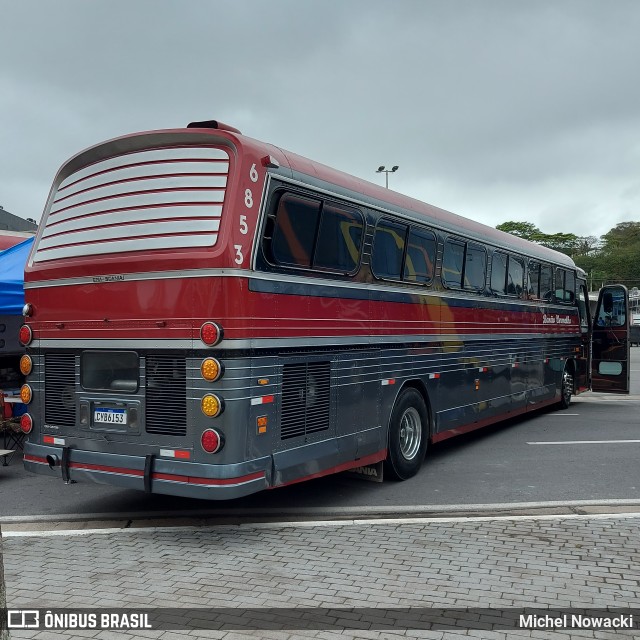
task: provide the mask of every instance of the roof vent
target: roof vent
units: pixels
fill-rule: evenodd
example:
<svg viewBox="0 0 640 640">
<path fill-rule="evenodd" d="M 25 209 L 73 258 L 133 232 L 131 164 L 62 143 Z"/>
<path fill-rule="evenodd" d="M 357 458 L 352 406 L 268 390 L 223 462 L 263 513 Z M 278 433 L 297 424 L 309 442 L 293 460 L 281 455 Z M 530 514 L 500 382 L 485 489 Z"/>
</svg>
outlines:
<svg viewBox="0 0 640 640">
<path fill-rule="evenodd" d="M 206 128 L 222 130 L 231 132 L 241 134 L 241 131 L 236 128 L 216 120 L 209 120 L 205 121 L 200 121 L 192 122 L 187 125 L 187 128 Z"/>
</svg>

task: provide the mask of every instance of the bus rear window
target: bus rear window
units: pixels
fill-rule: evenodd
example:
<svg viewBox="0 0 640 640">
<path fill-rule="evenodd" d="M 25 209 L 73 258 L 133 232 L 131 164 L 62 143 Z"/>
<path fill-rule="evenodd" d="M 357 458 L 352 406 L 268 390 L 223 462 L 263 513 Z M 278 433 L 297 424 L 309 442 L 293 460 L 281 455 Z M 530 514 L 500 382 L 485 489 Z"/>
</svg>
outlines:
<svg viewBox="0 0 640 640">
<path fill-rule="evenodd" d="M 81 364 L 81 384 L 84 389 L 103 391 L 137 392 L 139 384 L 139 358 L 136 352 L 85 351 L 82 355 Z"/>
</svg>

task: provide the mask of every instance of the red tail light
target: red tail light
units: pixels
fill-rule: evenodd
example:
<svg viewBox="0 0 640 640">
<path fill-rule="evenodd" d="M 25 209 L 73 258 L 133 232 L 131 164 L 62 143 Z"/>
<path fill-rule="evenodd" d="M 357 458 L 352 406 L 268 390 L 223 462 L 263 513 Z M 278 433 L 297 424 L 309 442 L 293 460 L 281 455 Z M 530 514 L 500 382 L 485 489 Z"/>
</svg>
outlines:
<svg viewBox="0 0 640 640">
<path fill-rule="evenodd" d="M 27 413 L 20 418 L 20 428 L 25 434 L 29 434 L 32 430 L 33 426 L 33 422 L 31 416 Z"/>
<path fill-rule="evenodd" d="M 223 329 L 217 323 L 211 322 L 206 322 L 201 326 L 200 334 L 201 340 L 208 346 L 213 346 L 219 343 L 223 337 Z"/>
<path fill-rule="evenodd" d="M 201 445 L 205 452 L 210 453 L 215 453 L 221 450 L 224 445 L 224 435 L 213 429 L 207 429 L 202 433 L 201 440 Z"/>
<path fill-rule="evenodd" d="M 19 331 L 19 339 L 20 343 L 26 346 L 31 343 L 33 336 L 31 328 L 27 325 L 22 325 Z"/>
</svg>

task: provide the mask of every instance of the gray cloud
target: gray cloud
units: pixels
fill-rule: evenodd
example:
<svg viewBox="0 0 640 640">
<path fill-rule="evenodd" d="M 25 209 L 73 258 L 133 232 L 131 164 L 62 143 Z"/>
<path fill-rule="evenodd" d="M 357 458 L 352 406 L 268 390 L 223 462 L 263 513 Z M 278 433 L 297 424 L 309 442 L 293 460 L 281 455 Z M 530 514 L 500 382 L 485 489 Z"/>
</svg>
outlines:
<svg viewBox="0 0 640 640">
<path fill-rule="evenodd" d="M 303 0 L 181 2 L 164 0 L 63 0 L 48 2 L 0 0 L 4 25 L 0 71 L 0 204 L 20 215 L 39 218 L 56 168 L 69 156 L 98 141 L 133 131 L 180 126 L 192 120 L 215 117 L 239 127 L 243 132 L 376 182 L 378 164 L 400 164 L 390 183 L 394 189 L 493 225 L 510 218 L 532 221 L 548 232 L 567 231 L 602 234 L 617 222 L 640 213 L 638 182 L 640 118 L 640 84 L 635 81 L 635 66 L 640 53 L 640 5 L 632 0 L 514 2 L 510 0 L 367 1 Z"/>
</svg>

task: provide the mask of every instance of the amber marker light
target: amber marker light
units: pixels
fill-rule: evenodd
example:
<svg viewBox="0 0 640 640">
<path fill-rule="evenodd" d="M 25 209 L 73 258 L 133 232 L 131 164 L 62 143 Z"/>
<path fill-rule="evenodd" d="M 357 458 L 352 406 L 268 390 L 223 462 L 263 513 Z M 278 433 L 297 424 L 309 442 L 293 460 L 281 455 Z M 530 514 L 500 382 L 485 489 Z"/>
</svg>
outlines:
<svg viewBox="0 0 640 640">
<path fill-rule="evenodd" d="M 213 394 L 207 394 L 202 398 L 201 403 L 201 409 L 204 414 L 209 417 L 215 417 L 221 414 L 224 409 L 224 403 L 217 395 Z"/>
<path fill-rule="evenodd" d="M 224 369 L 221 363 L 215 358 L 206 358 L 201 364 L 200 368 L 202 377 L 206 380 L 212 382 L 216 381 L 221 378 L 224 372 Z"/>
<path fill-rule="evenodd" d="M 221 326 L 214 322 L 208 321 L 203 324 L 200 330 L 200 337 L 203 343 L 208 346 L 214 346 L 222 340 L 224 332 Z"/>
<path fill-rule="evenodd" d="M 25 354 L 21 357 L 19 367 L 22 375 L 28 375 L 32 372 L 33 364 L 31 357 Z"/>
<path fill-rule="evenodd" d="M 31 328 L 27 325 L 22 325 L 19 331 L 19 340 L 22 345 L 26 346 L 32 342 L 33 336 Z"/>
<path fill-rule="evenodd" d="M 31 416 L 27 413 L 20 418 L 20 427 L 22 431 L 26 434 L 28 434 L 32 431 L 33 427 L 33 422 Z"/>
<path fill-rule="evenodd" d="M 23 384 L 20 390 L 20 395 L 21 401 L 25 404 L 29 404 L 32 399 L 32 390 L 29 384 Z"/>
</svg>

